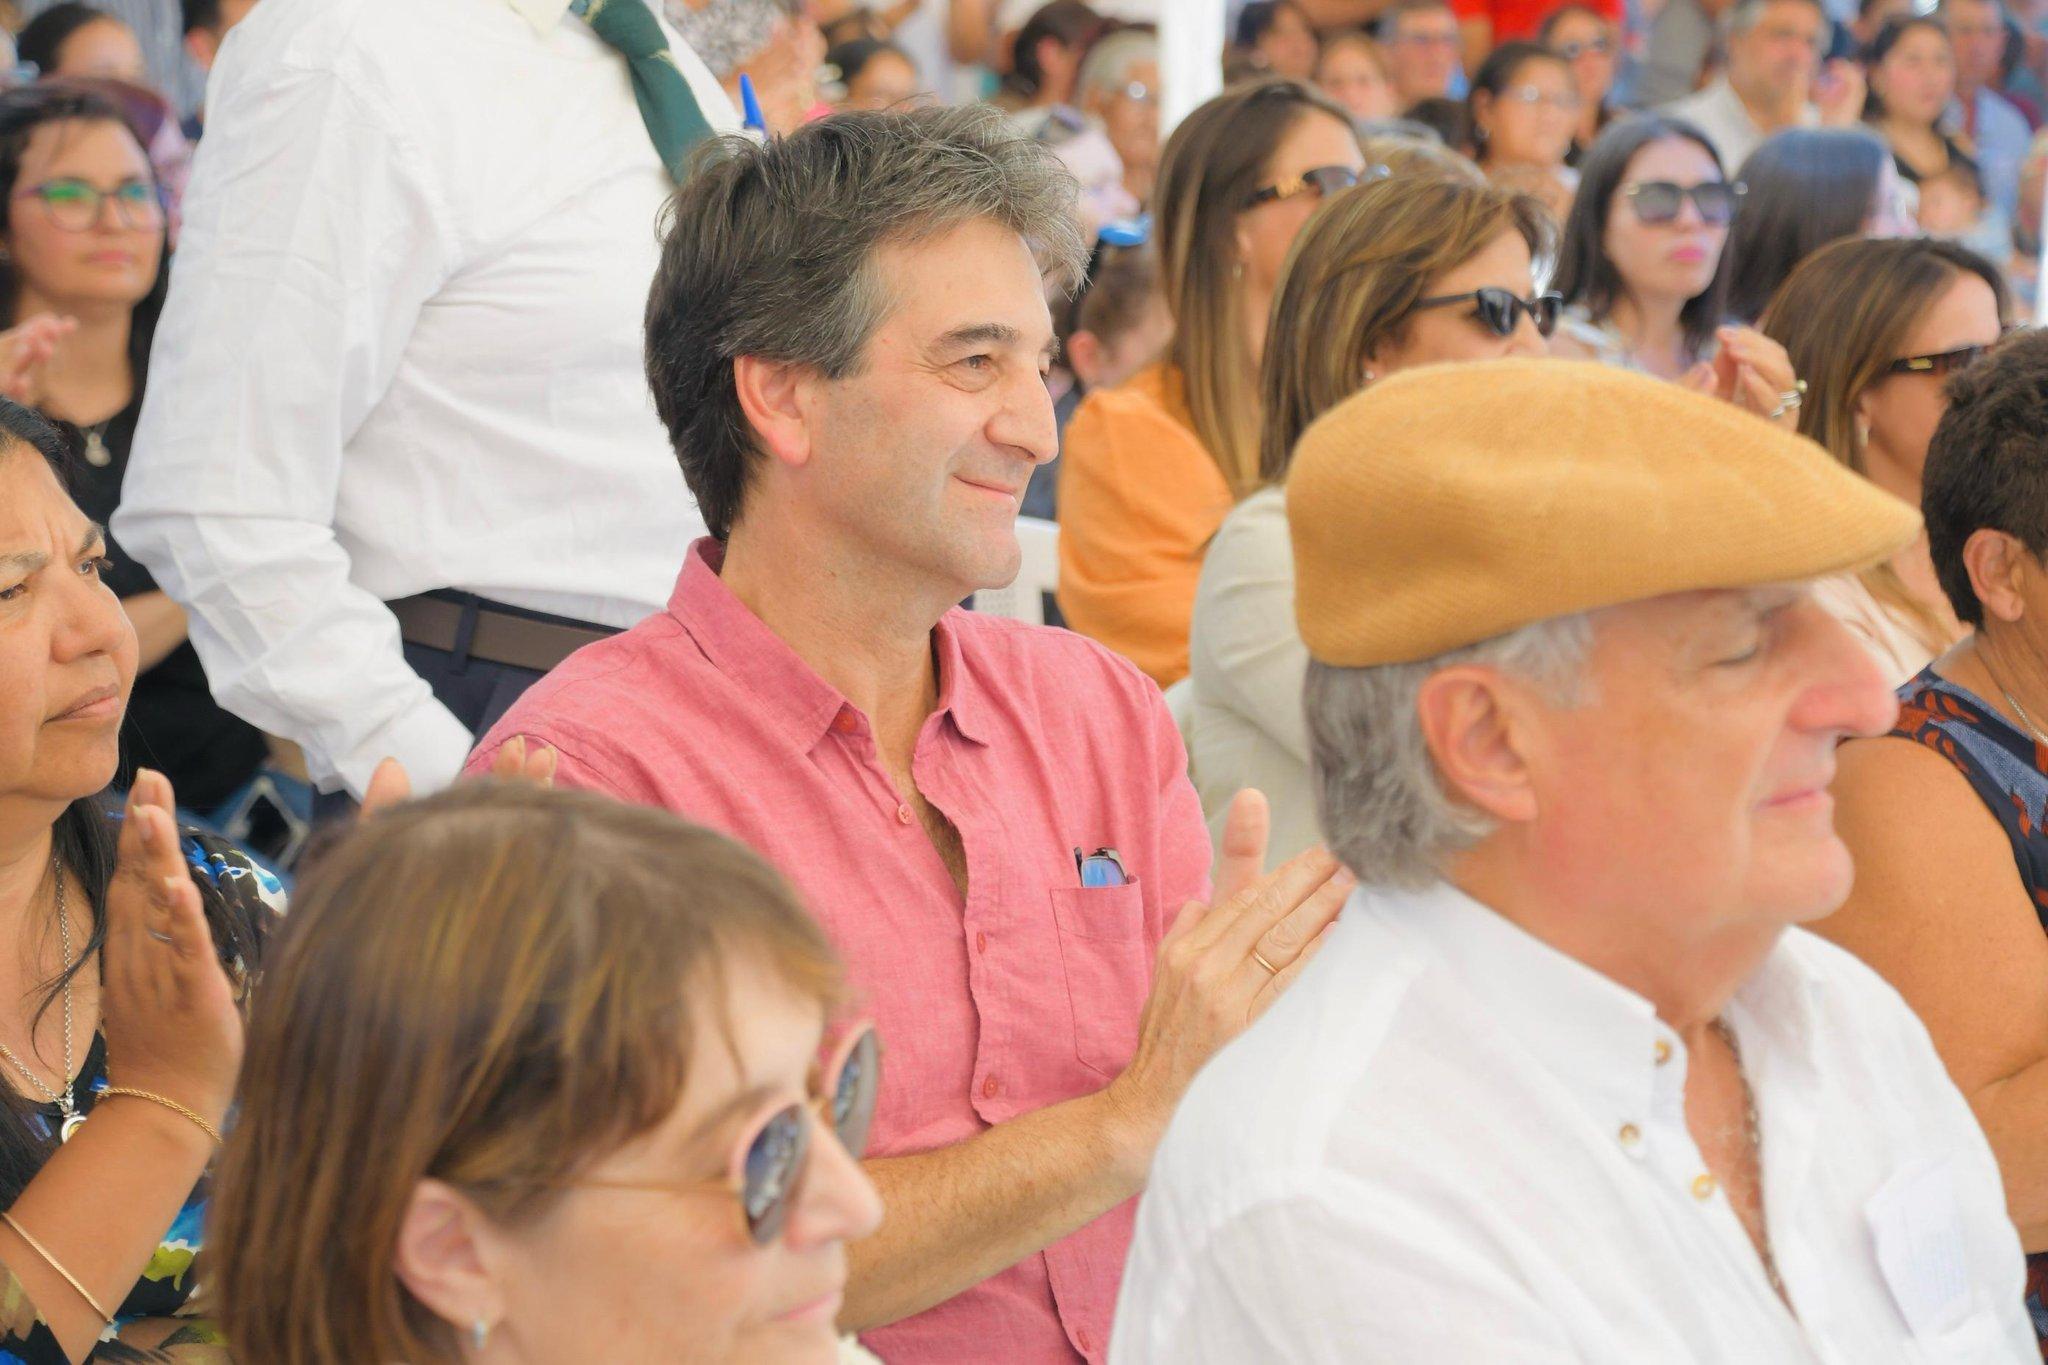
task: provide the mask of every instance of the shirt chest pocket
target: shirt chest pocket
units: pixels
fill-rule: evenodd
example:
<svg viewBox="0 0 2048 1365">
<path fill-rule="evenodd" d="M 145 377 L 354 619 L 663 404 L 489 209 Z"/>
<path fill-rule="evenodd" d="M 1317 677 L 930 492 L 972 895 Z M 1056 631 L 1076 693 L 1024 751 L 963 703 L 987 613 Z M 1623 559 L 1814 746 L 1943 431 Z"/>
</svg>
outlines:
<svg viewBox="0 0 2048 1365">
<path fill-rule="evenodd" d="M 1071 1013 L 1076 1054 L 1082 1064 L 1107 1080 L 1120 1074 L 1135 1051 L 1139 1015 L 1150 985 L 1154 949 L 1146 934 L 1143 898 L 1138 882 L 1115 886 L 1054 889 L 1049 893 Z"/>
</svg>

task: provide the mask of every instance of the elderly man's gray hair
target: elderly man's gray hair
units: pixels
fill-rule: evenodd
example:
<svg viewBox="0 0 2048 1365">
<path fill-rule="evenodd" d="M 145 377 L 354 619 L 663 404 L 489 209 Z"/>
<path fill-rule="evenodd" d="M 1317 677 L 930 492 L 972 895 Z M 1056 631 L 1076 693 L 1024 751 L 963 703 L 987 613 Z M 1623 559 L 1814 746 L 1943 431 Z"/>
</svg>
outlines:
<svg viewBox="0 0 2048 1365">
<path fill-rule="evenodd" d="M 1106 95 L 1113 95 L 1131 84 L 1131 70 L 1141 62 L 1156 61 L 1158 57 L 1158 41 L 1154 33 L 1141 29 L 1126 29 L 1113 32 L 1095 43 L 1084 60 L 1076 79 L 1076 98 L 1098 91 Z"/>
<path fill-rule="evenodd" d="M 1422 888 L 1442 878 L 1448 858 L 1488 835 L 1494 823 L 1447 793 L 1424 741 L 1415 710 L 1420 689 L 1430 675 L 1457 664 L 1482 664 L 1539 684 L 1561 705 L 1583 702 L 1583 674 L 1593 638 L 1593 619 L 1584 614 L 1545 621 L 1420 662 L 1349 669 L 1310 662 L 1303 693 L 1320 821 L 1328 848 L 1367 885 Z"/>
<path fill-rule="evenodd" d="M 1740 0 L 1727 12 L 1722 21 L 1722 36 L 1724 40 L 1747 33 L 1756 26 L 1766 8 L 1784 0 Z M 1828 14 L 1821 0 L 1797 0 L 1819 11 L 1825 20 Z"/>
</svg>

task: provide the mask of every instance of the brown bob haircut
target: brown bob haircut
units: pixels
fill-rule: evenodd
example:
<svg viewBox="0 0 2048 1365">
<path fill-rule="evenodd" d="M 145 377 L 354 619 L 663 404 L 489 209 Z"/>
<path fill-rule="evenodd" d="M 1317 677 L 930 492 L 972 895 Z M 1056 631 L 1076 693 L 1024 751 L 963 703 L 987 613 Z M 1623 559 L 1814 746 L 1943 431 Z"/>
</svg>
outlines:
<svg viewBox="0 0 2048 1365">
<path fill-rule="evenodd" d="M 829 1010 L 840 1004 L 840 970 L 821 933 L 778 874 L 738 843 L 664 813 L 578 793 L 482 782 L 370 817 L 302 882 L 257 992 L 242 1080 L 242 1112 L 224 1153 L 209 1225 L 210 1301 L 240 1361 L 270 1365 L 434 1364 L 459 1359 L 458 1332 L 408 1294 L 393 1269 L 400 1226 L 416 1184 L 430 1177 L 460 1189 L 490 1217 L 512 1225 L 543 1210 L 557 1186 L 674 1112 L 694 1050 L 740 1006 L 727 996 L 727 970 L 736 960 L 762 964 Z"/>
<path fill-rule="evenodd" d="M 1506 232 L 1525 241 L 1539 269 L 1554 250 L 1555 228 L 1547 211 L 1535 198 L 1454 171 L 1423 169 L 1363 184 L 1336 196 L 1319 208 L 1293 245 L 1284 269 L 1261 368 L 1263 421 L 1259 473 L 1262 485 L 1283 483 L 1297 438 L 1322 414 L 1364 386 L 1368 355 L 1400 338 L 1434 279 L 1466 262 Z"/>
</svg>

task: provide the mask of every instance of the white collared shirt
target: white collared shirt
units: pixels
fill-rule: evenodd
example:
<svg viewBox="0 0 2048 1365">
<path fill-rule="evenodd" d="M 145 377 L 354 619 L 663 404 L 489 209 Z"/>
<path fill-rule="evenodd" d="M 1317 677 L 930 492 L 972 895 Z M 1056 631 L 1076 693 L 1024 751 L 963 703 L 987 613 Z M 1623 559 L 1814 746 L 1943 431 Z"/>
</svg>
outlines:
<svg viewBox="0 0 2048 1365">
<path fill-rule="evenodd" d="M 1778 1299 L 1731 1203 L 1710 1179 L 1684 1120 L 1685 1048 L 1647 1001 L 1553 949 L 1446 885 L 1421 893 L 1360 890 L 1295 988 L 1197 1077 L 1156 1159 L 1123 1284 L 1111 1362 L 1216 1365 L 1292 1362 L 1826 1362 L 2038 1362 L 2023 1300 L 2024 1261 L 1989 1147 L 1917 1020 L 1888 985 L 1845 952 L 1803 931 L 1789 931 L 1727 1009 L 1757 1102 L 1769 1240 L 1798 1318 Z"/>
<path fill-rule="evenodd" d="M 439 588 L 460 588 L 530 609 L 622 627 L 661 607 L 689 543 L 704 530 L 646 390 L 640 326 L 658 254 L 656 218 L 672 188 L 641 120 L 624 59 L 552 0 L 307 0 L 258 6 L 226 41 L 208 93 L 208 127 L 184 202 L 184 226 L 115 534 L 191 614 L 191 634 L 223 706 L 304 746 L 314 778 L 361 792 L 382 756 L 400 757 L 421 790 L 452 780 L 472 738 L 404 662 L 388 601 Z M 738 127 L 729 100 L 671 31 L 677 60 L 715 129 Z"/>
<path fill-rule="evenodd" d="M 1728 179 L 1737 179 L 1742 164 L 1768 137 L 1724 75 L 1697 92 L 1666 105 L 1658 111 L 1662 115 L 1691 122 L 1707 135 L 1717 151 Z M 1798 126 L 1813 127 L 1819 125 L 1819 110 L 1809 102 L 1800 111 Z"/>
</svg>

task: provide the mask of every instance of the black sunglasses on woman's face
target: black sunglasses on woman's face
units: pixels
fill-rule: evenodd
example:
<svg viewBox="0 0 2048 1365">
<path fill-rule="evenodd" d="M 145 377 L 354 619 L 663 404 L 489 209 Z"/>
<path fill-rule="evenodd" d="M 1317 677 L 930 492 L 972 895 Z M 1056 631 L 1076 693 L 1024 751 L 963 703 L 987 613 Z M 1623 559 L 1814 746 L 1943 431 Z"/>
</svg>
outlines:
<svg viewBox="0 0 2048 1365">
<path fill-rule="evenodd" d="M 1501 287 L 1485 287 L 1471 292 L 1420 299 L 1414 306 L 1416 310 L 1451 306 L 1469 302 L 1474 304 L 1473 317 L 1497 336 L 1504 339 L 1514 334 L 1525 311 L 1531 318 L 1540 336 L 1547 338 L 1554 332 L 1562 302 L 1562 296 L 1556 293 L 1544 293 L 1532 299 L 1524 299 Z"/>
</svg>

